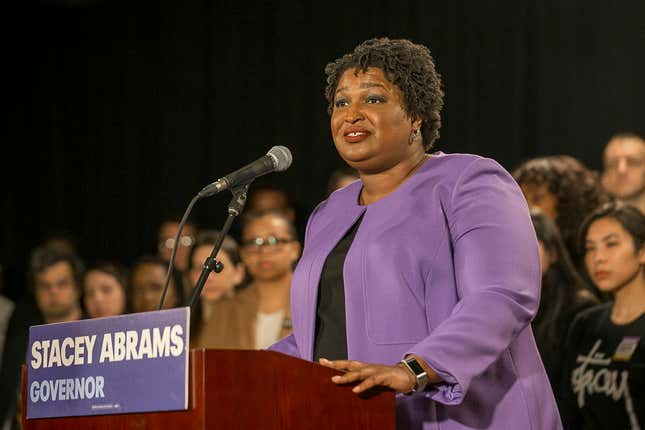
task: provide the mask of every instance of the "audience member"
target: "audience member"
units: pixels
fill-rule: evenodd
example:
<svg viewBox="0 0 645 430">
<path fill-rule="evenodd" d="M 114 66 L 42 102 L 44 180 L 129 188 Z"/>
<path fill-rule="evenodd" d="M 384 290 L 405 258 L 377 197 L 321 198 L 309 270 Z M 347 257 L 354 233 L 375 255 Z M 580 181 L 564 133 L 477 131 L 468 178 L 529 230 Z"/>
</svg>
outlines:
<svg viewBox="0 0 645 430">
<path fill-rule="evenodd" d="M 638 208 L 645 213 L 645 141 L 642 137 L 632 133 L 623 133 L 612 136 L 604 150 L 603 159 L 604 169 L 602 175 L 602 184 L 606 191 L 615 197 Z"/>
<path fill-rule="evenodd" d="M 129 301 L 127 296 L 128 286 L 127 286 L 129 275 L 127 269 L 117 262 L 104 261 L 94 264 L 87 269 L 83 278 L 83 299 L 86 311 L 89 318 L 106 317 L 120 315 L 129 311 Z"/>
<path fill-rule="evenodd" d="M 15 306 L 14 302 L 3 295 L 2 272 L 2 265 L 0 265 L 0 364 L 2 361 L 2 356 L 4 345 L 9 319 L 12 313 Z"/>
<path fill-rule="evenodd" d="M 175 246 L 175 238 L 177 234 L 181 220 L 181 216 L 177 217 L 169 216 L 162 220 L 158 230 L 158 251 L 157 255 L 168 264 L 171 258 L 172 253 Z M 194 244 L 197 231 L 196 225 L 189 219 L 184 226 L 179 241 L 179 245 L 175 256 L 174 267 L 183 273 L 187 268 L 189 264 L 189 254 L 191 249 Z"/>
<path fill-rule="evenodd" d="M 607 201 L 608 197 L 602 188 L 596 174 L 588 169 L 578 160 L 570 156 L 561 155 L 530 159 L 514 170 L 513 175 L 520 186 L 530 207 L 538 207 L 554 220 L 559 229 L 565 245 L 576 267 L 580 268 L 582 264 L 582 256 L 577 247 L 576 236 L 580 223 L 584 217 L 601 204 Z"/>
<path fill-rule="evenodd" d="M 327 186 L 327 194 L 330 194 L 338 189 L 342 188 L 351 183 L 355 181 L 360 178 L 356 170 L 349 167 L 344 168 L 333 171 L 329 178 Z"/>
<path fill-rule="evenodd" d="M 2 295 L 0 295 L 0 363 L 2 362 L 2 358 L 7 329 L 8 327 L 9 319 L 15 307 L 14 302 Z"/>
<path fill-rule="evenodd" d="M 83 269 L 82 261 L 66 247 L 54 246 L 40 246 L 31 253 L 28 276 L 28 284 L 32 295 L 28 295 L 24 300 L 18 303 L 9 321 L 0 375 L 0 423 L 14 422 L 18 405 L 17 400 L 19 392 L 20 366 L 25 362 L 28 343 L 28 330 L 31 325 L 72 321 L 83 317 L 80 301 L 81 289 L 80 285 Z"/>
<path fill-rule="evenodd" d="M 290 304 L 290 285 L 294 265 L 299 256 L 300 248 L 295 228 L 291 222 L 282 212 L 269 211 L 267 212 L 251 212 L 245 217 L 242 227 L 242 236 L 241 257 L 251 279 L 250 284 L 232 298 L 219 301 L 212 306 L 211 317 L 206 323 L 196 343 L 209 348 L 258 349 L 265 348 L 280 338 L 291 333 Z"/>
<path fill-rule="evenodd" d="M 54 248 L 66 253 L 78 255 L 78 242 L 74 235 L 68 231 L 62 230 L 57 230 L 49 232 L 42 242 L 41 246 L 49 248 Z"/>
<path fill-rule="evenodd" d="M 590 277 L 599 289 L 613 294 L 613 301 L 584 311 L 575 318 L 567 337 L 562 390 L 561 414 L 565 429 L 641 429 L 645 424 L 645 325 L 645 216 L 635 207 L 619 203 L 609 203 L 596 210 L 585 219 L 581 226 L 580 244 L 583 248 L 586 268 Z"/>
<path fill-rule="evenodd" d="M 253 212 L 276 211 L 281 213 L 288 219 L 290 223 L 294 223 L 296 218 L 295 207 L 288 193 L 283 189 L 279 187 L 271 185 L 259 185 L 261 186 L 252 187 L 250 191 L 246 207 L 246 212 Z"/>
<path fill-rule="evenodd" d="M 77 320 L 83 318 L 80 300 L 81 294 L 81 278 L 83 271 L 82 264 L 79 259 L 62 248 L 43 247 L 36 250 L 32 255 L 30 266 L 30 279 L 33 279 L 33 289 L 37 305 L 45 323 L 65 322 Z"/>
<path fill-rule="evenodd" d="M 580 311 L 599 303 L 574 267 L 570 257 L 563 243 L 558 230 L 553 221 L 539 209 L 532 209 L 531 216 L 538 240 L 542 273 L 542 287 L 538 312 L 533 321 L 532 326 L 539 351 L 557 401 L 559 402 L 558 393 L 561 379 L 563 355 L 564 351 L 562 347 L 569 327 L 574 318 Z"/>
<path fill-rule="evenodd" d="M 133 266 L 130 279 L 132 308 L 133 312 L 144 312 L 156 310 L 158 306 L 164 286 L 168 267 L 168 263 L 158 257 L 148 256 L 143 256 Z M 184 299 L 182 275 L 177 271 L 173 271 L 173 275 L 170 280 L 168 290 L 164 302 L 163 309 L 167 309 L 183 305 Z"/>
<path fill-rule="evenodd" d="M 233 238 L 227 235 L 224 239 L 221 247 L 216 257 L 223 265 L 223 270 L 219 273 L 211 273 L 205 283 L 198 304 L 194 307 L 191 317 L 191 339 L 196 340 L 204 323 L 211 318 L 213 304 L 221 299 L 230 298 L 234 295 L 235 288 L 244 280 L 245 271 L 241 259 L 238 245 Z M 202 271 L 203 264 L 210 255 L 220 235 L 220 231 L 212 230 L 205 230 L 198 233 L 196 243 L 191 252 L 189 269 L 186 274 L 191 286 L 188 296 L 192 296 L 192 291 L 197 283 Z M 203 347 L 193 341 L 191 347 Z"/>
<path fill-rule="evenodd" d="M 348 166 L 341 169 L 334 170 L 329 176 L 329 180 L 327 182 L 327 195 L 328 195 L 339 189 L 344 187 L 359 179 L 358 172 L 354 169 Z"/>
</svg>

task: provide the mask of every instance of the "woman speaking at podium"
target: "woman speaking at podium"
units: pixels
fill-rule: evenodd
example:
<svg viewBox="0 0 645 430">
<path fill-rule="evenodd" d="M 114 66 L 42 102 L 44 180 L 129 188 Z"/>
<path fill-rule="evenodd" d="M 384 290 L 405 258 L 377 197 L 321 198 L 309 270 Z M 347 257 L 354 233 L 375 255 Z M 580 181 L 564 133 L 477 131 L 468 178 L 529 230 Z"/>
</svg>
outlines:
<svg viewBox="0 0 645 430">
<path fill-rule="evenodd" d="M 356 394 L 380 385 L 397 391 L 397 428 L 488 429 L 560 429 L 561 424 L 551 389 L 529 326 L 539 303 L 540 273 L 537 241 L 523 196 L 511 176 L 494 160 L 466 154 L 428 153 L 438 136 L 443 96 L 440 79 L 429 50 L 408 40 L 370 39 L 326 67 L 331 130 L 336 149 L 344 161 L 359 172 L 360 179 L 332 194 L 312 212 L 307 225 L 304 250 L 292 280 L 292 308 L 293 334 L 272 345 L 273 350 L 310 360 L 346 372 L 332 379 L 337 384 L 353 384 Z"/>
</svg>

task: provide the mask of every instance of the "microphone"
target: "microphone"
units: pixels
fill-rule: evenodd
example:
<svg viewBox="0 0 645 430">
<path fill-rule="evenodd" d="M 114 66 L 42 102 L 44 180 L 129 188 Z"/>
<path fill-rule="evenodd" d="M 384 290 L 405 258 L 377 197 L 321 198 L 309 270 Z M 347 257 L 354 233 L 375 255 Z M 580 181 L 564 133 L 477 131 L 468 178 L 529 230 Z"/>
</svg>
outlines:
<svg viewBox="0 0 645 430">
<path fill-rule="evenodd" d="M 256 178 L 275 171 L 284 171 L 292 164 L 292 156 L 290 150 L 283 146 L 275 146 L 270 149 L 266 155 L 227 175 L 204 187 L 198 194 L 199 198 L 211 196 L 225 190 L 235 188 L 238 186 L 248 184 Z"/>
</svg>

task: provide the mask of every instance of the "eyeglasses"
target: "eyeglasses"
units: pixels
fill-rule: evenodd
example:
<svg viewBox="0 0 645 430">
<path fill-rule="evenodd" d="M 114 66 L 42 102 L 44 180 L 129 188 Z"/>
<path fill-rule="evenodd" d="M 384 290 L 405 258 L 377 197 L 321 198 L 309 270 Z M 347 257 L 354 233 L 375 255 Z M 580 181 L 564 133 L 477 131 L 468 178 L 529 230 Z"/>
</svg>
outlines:
<svg viewBox="0 0 645 430">
<path fill-rule="evenodd" d="M 185 235 L 180 237 L 179 241 L 179 245 L 183 247 L 190 247 L 194 244 L 195 240 L 192 236 Z M 175 245 L 175 239 L 173 236 L 172 238 L 168 238 L 164 240 L 160 241 L 159 246 L 160 249 L 165 248 L 169 249 L 173 249 Z"/>
<path fill-rule="evenodd" d="M 274 236 L 269 236 L 265 238 L 258 237 L 245 241 L 241 243 L 242 247 L 249 252 L 258 252 L 263 246 L 268 250 L 272 250 L 279 249 L 283 245 L 294 241 L 294 239 L 287 239 L 277 238 Z"/>
</svg>

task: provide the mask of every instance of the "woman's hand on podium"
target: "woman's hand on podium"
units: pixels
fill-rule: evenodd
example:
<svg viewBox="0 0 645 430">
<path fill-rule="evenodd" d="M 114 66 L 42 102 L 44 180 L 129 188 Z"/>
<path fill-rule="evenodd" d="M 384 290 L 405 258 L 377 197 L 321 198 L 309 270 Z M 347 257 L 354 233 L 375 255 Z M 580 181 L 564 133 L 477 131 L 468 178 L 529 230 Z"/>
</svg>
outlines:
<svg viewBox="0 0 645 430">
<path fill-rule="evenodd" d="M 389 388 L 397 392 L 407 393 L 413 390 L 416 385 L 416 377 L 409 371 L 399 365 L 390 366 L 377 364 L 370 364 L 352 360 L 336 360 L 332 361 L 322 358 L 318 361 L 321 365 L 344 372 L 344 375 L 337 375 L 332 377 L 332 381 L 337 384 L 348 384 L 358 382 L 360 383 L 351 390 L 357 394 L 379 386 Z"/>
</svg>

